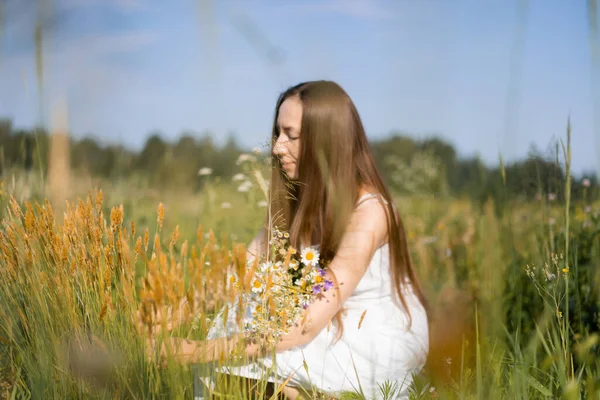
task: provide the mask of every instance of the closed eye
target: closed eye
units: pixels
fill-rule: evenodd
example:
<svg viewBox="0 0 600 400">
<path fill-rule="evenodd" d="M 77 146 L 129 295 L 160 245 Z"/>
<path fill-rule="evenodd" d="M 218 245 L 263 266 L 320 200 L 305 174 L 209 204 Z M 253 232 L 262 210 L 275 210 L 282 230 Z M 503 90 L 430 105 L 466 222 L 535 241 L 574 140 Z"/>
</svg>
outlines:
<svg viewBox="0 0 600 400">
<path fill-rule="evenodd" d="M 282 127 L 284 128 L 279 128 L 277 129 L 275 138 L 277 139 L 282 133 L 291 141 L 293 141 L 299 139 L 300 136 L 293 136 L 290 134 L 291 128 L 287 127 Z"/>
</svg>

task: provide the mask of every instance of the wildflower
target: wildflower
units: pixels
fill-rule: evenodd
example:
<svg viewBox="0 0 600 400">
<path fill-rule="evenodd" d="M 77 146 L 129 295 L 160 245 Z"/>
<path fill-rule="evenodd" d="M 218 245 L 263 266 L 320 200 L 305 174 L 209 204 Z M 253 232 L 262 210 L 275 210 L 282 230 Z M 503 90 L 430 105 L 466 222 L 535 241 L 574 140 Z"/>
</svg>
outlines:
<svg viewBox="0 0 600 400">
<path fill-rule="evenodd" d="M 569 272 L 569 269 L 567 268 L 563 268 L 562 271 L 565 275 L 566 274 Z"/>
<path fill-rule="evenodd" d="M 213 171 L 211 168 L 207 167 L 204 167 L 199 169 L 198 174 L 200 176 L 207 176 L 211 175 Z"/>
<path fill-rule="evenodd" d="M 249 181 L 244 181 L 237 189 L 238 192 L 248 192 L 252 186 L 252 183 Z"/>
<path fill-rule="evenodd" d="M 314 266 L 318 263 L 319 259 L 319 252 L 309 247 L 307 247 L 302 251 L 301 255 L 302 259 L 302 263 L 307 266 Z"/>
<path fill-rule="evenodd" d="M 289 267 L 295 271 L 297 271 L 299 266 L 299 265 L 298 261 L 294 260 L 291 260 L 289 264 Z"/>
<path fill-rule="evenodd" d="M 252 283 L 252 292 L 257 293 L 261 293 L 263 289 L 263 285 L 261 281 L 260 280 L 255 278 Z"/>
<path fill-rule="evenodd" d="M 592 185 L 591 184 L 590 180 L 586 178 L 587 179 L 583 179 L 582 183 L 584 187 L 588 188 Z"/>
<path fill-rule="evenodd" d="M 246 177 L 245 175 L 241 173 L 236 173 L 232 178 L 232 179 L 234 182 L 243 181 L 247 178 Z"/>
<path fill-rule="evenodd" d="M 244 324 L 246 333 L 251 336 L 259 335 L 269 342 L 276 343 L 278 337 L 289 331 L 316 296 L 333 287 L 333 283 L 325 279 L 325 271 L 318 267 L 319 254 L 316 250 L 309 248 L 304 249 L 302 256 L 293 256 L 298 253 L 294 248 L 288 245 L 289 234 L 273 227 L 270 243 L 273 251 L 269 259 L 259 263 L 258 268 L 253 267 L 254 275 L 250 281 L 250 298 L 257 304 L 263 304 L 262 308 L 251 316 Z"/>
<path fill-rule="evenodd" d="M 547 270 L 544 270 L 546 276 L 546 280 L 549 282 L 555 279 L 556 277 L 557 276 L 553 273 L 552 273 L 546 269 Z"/>
<path fill-rule="evenodd" d="M 587 214 L 591 212 L 592 209 L 591 206 L 587 205 L 589 206 L 587 206 L 584 208 L 584 212 Z"/>
<path fill-rule="evenodd" d="M 231 209 L 232 207 L 231 203 L 227 202 L 224 202 L 221 204 L 221 208 L 226 209 Z"/>
<path fill-rule="evenodd" d="M 551 201 L 555 201 L 557 197 L 555 193 L 549 193 L 548 196 L 548 200 Z"/>
<path fill-rule="evenodd" d="M 265 273 L 270 271 L 272 269 L 273 263 L 269 261 L 262 263 L 259 268 L 259 270 L 261 273 Z"/>
<path fill-rule="evenodd" d="M 243 153 L 245 154 L 240 154 L 237 161 L 236 160 L 236 165 L 239 165 L 245 162 L 252 162 L 256 160 L 256 158 L 250 154 L 249 154 Z"/>
</svg>

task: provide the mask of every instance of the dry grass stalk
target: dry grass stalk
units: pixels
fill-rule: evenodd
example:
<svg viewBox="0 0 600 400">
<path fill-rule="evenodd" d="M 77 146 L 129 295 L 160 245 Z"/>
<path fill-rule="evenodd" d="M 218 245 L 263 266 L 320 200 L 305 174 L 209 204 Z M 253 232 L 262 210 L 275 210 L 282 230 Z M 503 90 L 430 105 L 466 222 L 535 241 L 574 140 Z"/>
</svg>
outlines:
<svg viewBox="0 0 600 400">
<path fill-rule="evenodd" d="M 63 101 L 58 104 L 53 113 L 53 121 L 50 138 L 50 142 L 48 162 L 47 195 L 58 214 L 61 215 L 64 208 L 64 203 L 68 199 L 70 187 L 70 143 L 68 131 L 68 116 L 66 103 Z"/>
</svg>

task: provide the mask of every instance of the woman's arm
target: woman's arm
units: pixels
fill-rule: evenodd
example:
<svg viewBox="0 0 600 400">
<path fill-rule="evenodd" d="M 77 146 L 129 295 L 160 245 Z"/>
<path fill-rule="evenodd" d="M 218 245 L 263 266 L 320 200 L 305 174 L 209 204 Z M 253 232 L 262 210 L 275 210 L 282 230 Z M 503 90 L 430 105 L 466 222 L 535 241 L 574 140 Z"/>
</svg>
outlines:
<svg viewBox="0 0 600 400">
<path fill-rule="evenodd" d="M 338 250 L 327 271 L 328 278 L 334 281 L 334 289 L 326 291 L 309 306 L 305 314 L 304 323 L 296 326 L 286 335 L 282 336 L 276 348 L 278 352 L 309 343 L 324 329 L 341 309 L 345 302 L 355 290 L 366 271 L 376 250 L 385 243 L 387 236 L 387 223 L 385 210 L 379 202 L 368 202 L 353 212 Z"/>
<path fill-rule="evenodd" d="M 258 257 L 265 251 L 268 240 L 267 237 L 267 230 L 263 227 L 257 234 L 254 238 L 249 245 L 247 249 L 247 256 L 248 260 Z"/>
<path fill-rule="evenodd" d="M 355 289 L 364 275 L 376 249 L 385 243 L 387 230 L 387 222 L 384 208 L 377 202 L 371 202 L 365 204 L 353 213 L 348 227 L 335 257 L 332 261 L 327 272 L 337 283 L 335 289 L 326 291 L 307 308 L 304 319 L 299 323 L 287 334 L 282 336 L 275 347 L 275 351 L 279 352 L 303 345 L 313 340 L 321 330 L 325 328 Z M 171 347 L 169 354 L 175 354 L 176 359 L 186 363 L 207 362 L 225 358 L 240 346 L 244 346 L 244 353 L 250 358 L 263 355 L 269 350 L 264 343 L 244 343 L 244 339 L 240 336 L 204 341 L 192 341 L 184 339 L 172 338 L 168 341 Z"/>
</svg>

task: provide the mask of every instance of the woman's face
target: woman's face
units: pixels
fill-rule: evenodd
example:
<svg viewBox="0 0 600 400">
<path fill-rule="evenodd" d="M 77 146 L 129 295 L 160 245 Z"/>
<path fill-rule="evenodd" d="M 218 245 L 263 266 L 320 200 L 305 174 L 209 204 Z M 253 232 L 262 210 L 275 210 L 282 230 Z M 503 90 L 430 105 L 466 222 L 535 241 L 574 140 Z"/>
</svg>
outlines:
<svg viewBox="0 0 600 400">
<path fill-rule="evenodd" d="M 294 180 L 298 178 L 298 169 L 300 146 L 300 136 L 303 108 L 300 100 L 297 96 L 293 96 L 286 99 L 280 106 L 277 121 L 277 126 L 279 134 L 273 148 L 273 155 L 279 159 L 282 169 L 286 174 L 289 179 Z"/>
</svg>

